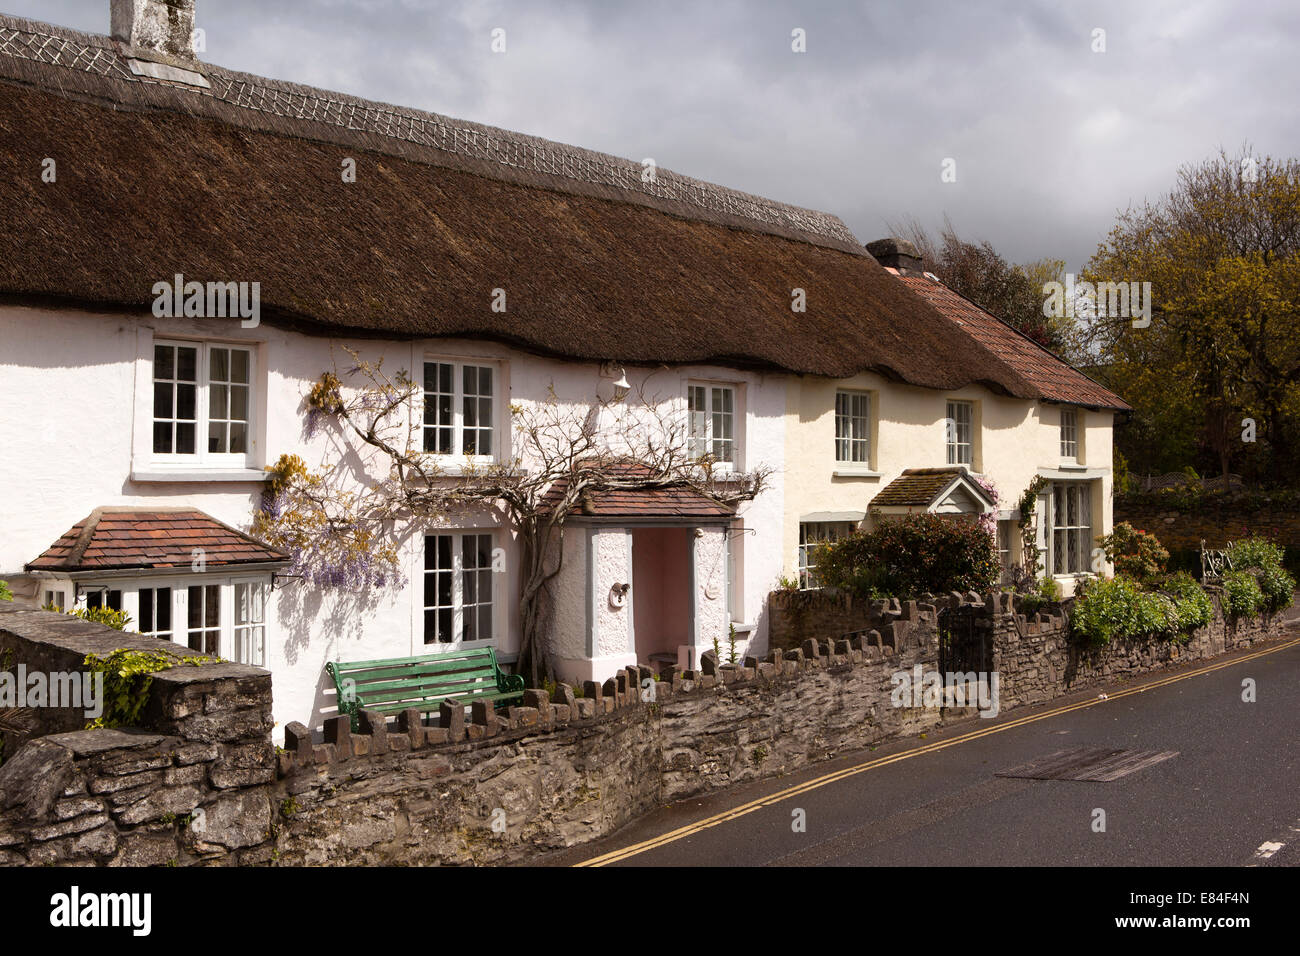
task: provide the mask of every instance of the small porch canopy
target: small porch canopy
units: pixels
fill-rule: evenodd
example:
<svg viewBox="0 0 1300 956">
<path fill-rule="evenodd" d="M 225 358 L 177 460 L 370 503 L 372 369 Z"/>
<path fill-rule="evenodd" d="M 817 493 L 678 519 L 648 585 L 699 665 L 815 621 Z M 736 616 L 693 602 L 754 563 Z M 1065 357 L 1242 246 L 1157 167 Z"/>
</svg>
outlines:
<svg viewBox="0 0 1300 956">
<path fill-rule="evenodd" d="M 148 572 L 173 573 L 193 570 L 197 563 L 206 570 L 270 571 L 280 569 L 290 563 L 290 556 L 193 508 L 159 508 L 101 507 L 74 525 L 37 558 L 26 565 L 26 571 L 39 577 L 96 578 L 140 575 Z"/>
<path fill-rule="evenodd" d="M 612 522 L 616 523 L 645 522 L 677 525 L 726 523 L 732 519 L 735 512 L 733 507 L 722 504 L 683 484 L 672 484 L 661 487 L 634 488 L 616 487 L 620 480 L 631 482 L 652 476 L 651 468 L 638 462 L 621 462 L 607 470 L 613 487 L 592 487 L 584 493 L 569 519 L 595 523 Z M 569 484 L 568 479 L 562 478 L 554 482 L 543 500 L 544 505 L 554 505 L 565 497 Z"/>
<path fill-rule="evenodd" d="M 870 506 L 872 510 L 886 515 L 922 512 L 941 514 L 985 514 L 994 510 L 995 504 L 985 489 L 978 484 L 963 465 L 950 467 L 906 469 L 872 499 Z"/>
</svg>

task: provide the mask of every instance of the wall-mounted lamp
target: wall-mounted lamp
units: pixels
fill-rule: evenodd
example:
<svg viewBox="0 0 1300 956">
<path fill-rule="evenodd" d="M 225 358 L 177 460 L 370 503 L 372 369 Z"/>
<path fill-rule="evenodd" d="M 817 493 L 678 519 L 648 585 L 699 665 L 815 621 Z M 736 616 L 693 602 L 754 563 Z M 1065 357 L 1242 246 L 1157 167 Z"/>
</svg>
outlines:
<svg viewBox="0 0 1300 956">
<path fill-rule="evenodd" d="M 612 360 L 601 364 L 601 377 L 614 379 L 614 400 L 620 402 L 624 400 L 630 392 L 631 386 L 627 379 L 625 368 Z"/>
</svg>

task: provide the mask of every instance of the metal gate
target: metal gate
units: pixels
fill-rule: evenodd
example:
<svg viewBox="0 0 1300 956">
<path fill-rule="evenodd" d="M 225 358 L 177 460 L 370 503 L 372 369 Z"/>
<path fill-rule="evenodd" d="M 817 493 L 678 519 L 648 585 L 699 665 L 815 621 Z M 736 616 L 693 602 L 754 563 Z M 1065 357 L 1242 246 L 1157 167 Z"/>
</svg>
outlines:
<svg viewBox="0 0 1300 956">
<path fill-rule="evenodd" d="M 939 669 L 942 674 L 975 672 L 988 673 L 993 671 L 992 628 L 978 628 L 976 610 L 973 605 L 964 605 L 955 609 L 945 608 L 940 611 L 938 617 L 939 651 Z"/>
</svg>

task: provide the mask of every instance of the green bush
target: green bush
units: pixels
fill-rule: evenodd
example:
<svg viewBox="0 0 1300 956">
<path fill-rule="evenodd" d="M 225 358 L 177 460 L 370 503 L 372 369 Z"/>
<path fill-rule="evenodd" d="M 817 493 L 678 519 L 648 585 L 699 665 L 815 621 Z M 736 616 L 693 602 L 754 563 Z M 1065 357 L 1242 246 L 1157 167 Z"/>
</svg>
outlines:
<svg viewBox="0 0 1300 956">
<path fill-rule="evenodd" d="M 1116 575 L 1123 575 L 1144 584 L 1153 582 L 1165 572 L 1170 555 L 1155 535 L 1136 529 L 1126 521 L 1115 526 L 1113 533 L 1100 538 L 1099 542 L 1107 558 L 1114 566 Z"/>
<path fill-rule="evenodd" d="M 118 630 L 124 630 L 131 619 L 125 611 L 116 610 L 106 607 L 98 607 L 96 608 L 76 608 L 66 612 L 84 620 L 105 625 Z"/>
<path fill-rule="evenodd" d="M 13 596 L 8 584 L 6 581 L 0 580 L 0 600 L 11 601 L 13 600 Z"/>
<path fill-rule="evenodd" d="M 1036 590 L 1026 594 L 1018 599 L 1018 612 L 1028 615 L 1035 614 L 1038 610 L 1047 605 L 1059 602 L 1061 593 L 1060 585 L 1050 574 L 1038 581 Z"/>
<path fill-rule="evenodd" d="M 1173 597 L 1178 617 L 1178 625 L 1181 630 L 1188 632 L 1208 625 L 1213 616 L 1213 603 L 1209 595 L 1189 573 L 1181 572 L 1168 577 L 1162 589 Z"/>
<path fill-rule="evenodd" d="M 869 597 L 884 594 L 900 597 L 952 591 L 985 591 L 994 586 L 1001 574 L 993 538 L 974 521 L 925 513 L 880 521 L 876 528 L 818 546 L 814 559 L 818 578 L 824 586 L 839 588 Z"/>
<path fill-rule="evenodd" d="M 1234 618 L 1255 616 L 1267 607 L 1268 599 L 1261 589 L 1255 574 L 1249 570 L 1235 570 L 1223 575 L 1223 600 L 1225 613 Z"/>
<path fill-rule="evenodd" d="M 1263 537 L 1255 536 L 1230 543 L 1227 550 L 1234 572 L 1251 572 L 1263 597 L 1263 602 L 1254 613 L 1265 609 L 1273 611 L 1288 607 L 1292 604 L 1296 581 L 1284 568 L 1285 549 Z M 1227 587 L 1227 575 L 1225 575 L 1225 594 Z M 1238 584 L 1239 592 L 1246 586 Z"/>
<path fill-rule="evenodd" d="M 1135 580 L 1120 575 L 1113 579 L 1088 582 L 1075 603 L 1071 615 L 1071 628 L 1076 639 L 1088 646 L 1101 647 L 1116 639 L 1151 638 L 1175 639 L 1209 623 L 1213 613 L 1213 604 L 1208 594 L 1188 575 L 1181 573 L 1168 578 L 1161 591 L 1144 591 Z"/>
<path fill-rule="evenodd" d="M 1132 633 L 1138 589 L 1135 583 L 1125 578 L 1118 577 L 1088 583 L 1074 605 L 1070 618 L 1072 631 L 1077 639 L 1089 646 L 1097 647 L 1106 645 L 1114 638 L 1126 636 Z"/>
</svg>

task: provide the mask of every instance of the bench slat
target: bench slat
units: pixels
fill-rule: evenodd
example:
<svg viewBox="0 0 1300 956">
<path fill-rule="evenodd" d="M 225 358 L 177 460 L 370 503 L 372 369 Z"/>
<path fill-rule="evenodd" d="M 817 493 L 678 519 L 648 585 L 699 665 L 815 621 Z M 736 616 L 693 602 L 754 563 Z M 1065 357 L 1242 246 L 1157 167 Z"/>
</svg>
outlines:
<svg viewBox="0 0 1300 956">
<path fill-rule="evenodd" d="M 462 702 L 467 706 L 475 700 L 490 701 L 497 705 L 521 697 L 523 692 L 523 677 L 505 674 L 496 662 L 494 648 L 488 647 L 413 657 L 351 662 L 328 662 L 325 669 L 335 680 L 339 712 L 349 714 L 356 730 L 360 709 L 371 709 L 385 714 L 412 708 L 426 712 L 435 711 L 443 701 Z"/>
</svg>

